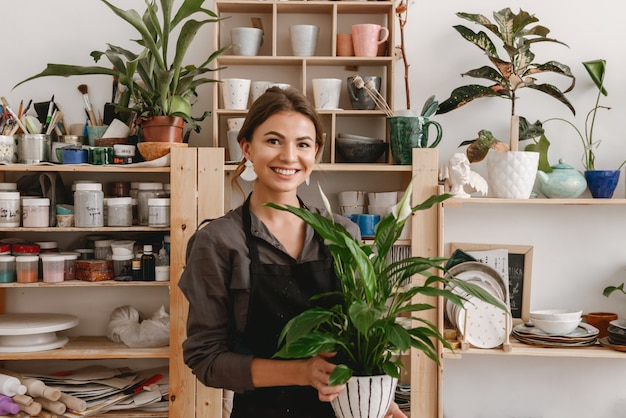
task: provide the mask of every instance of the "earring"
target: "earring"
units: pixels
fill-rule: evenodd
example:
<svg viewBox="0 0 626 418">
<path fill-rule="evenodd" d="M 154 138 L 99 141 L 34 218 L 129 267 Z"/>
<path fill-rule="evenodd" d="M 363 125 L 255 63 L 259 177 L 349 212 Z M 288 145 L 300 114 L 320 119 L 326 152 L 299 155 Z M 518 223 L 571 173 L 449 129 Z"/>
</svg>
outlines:
<svg viewBox="0 0 626 418">
<path fill-rule="evenodd" d="M 244 170 L 240 175 L 241 178 L 245 181 L 252 182 L 256 180 L 257 179 L 257 175 L 255 171 L 254 170 L 253 164 L 250 160 L 246 160 L 245 164 L 244 164 L 246 168 Z"/>
<path fill-rule="evenodd" d="M 310 184 L 310 176 L 307 176 L 306 180 L 305 178 L 305 183 L 308 187 Z"/>
</svg>

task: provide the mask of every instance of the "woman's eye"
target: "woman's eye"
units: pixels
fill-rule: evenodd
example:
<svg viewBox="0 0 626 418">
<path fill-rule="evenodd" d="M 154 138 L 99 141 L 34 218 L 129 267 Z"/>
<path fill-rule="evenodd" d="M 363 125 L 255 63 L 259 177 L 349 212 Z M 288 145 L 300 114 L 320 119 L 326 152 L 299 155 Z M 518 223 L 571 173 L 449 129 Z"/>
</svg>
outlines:
<svg viewBox="0 0 626 418">
<path fill-rule="evenodd" d="M 311 147 L 311 144 L 307 142 L 300 142 L 298 145 L 298 147 L 304 148 L 308 148 Z"/>
<path fill-rule="evenodd" d="M 274 138 L 268 138 L 267 142 L 270 144 L 277 145 L 280 143 L 278 139 Z"/>
</svg>

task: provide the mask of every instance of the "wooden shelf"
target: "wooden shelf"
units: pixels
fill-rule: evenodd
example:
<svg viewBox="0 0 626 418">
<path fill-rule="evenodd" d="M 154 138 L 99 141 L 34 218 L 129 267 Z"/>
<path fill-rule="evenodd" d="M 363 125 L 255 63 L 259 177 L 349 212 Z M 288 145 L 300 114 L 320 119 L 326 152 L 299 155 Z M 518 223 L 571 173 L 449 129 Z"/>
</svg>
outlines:
<svg viewBox="0 0 626 418">
<path fill-rule="evenodd" d="M 445 349 L 442 355 L 444 359 L 459 359 L 466 355 L 491 355 L 514 356 L 551 357 L 590 358 L 617 358 L 626 359 L 626 352 L 621 352 L 605 347 L 598 345 L 588 347 L 546 348 L 525 344 L 512 340 L 511 344 L 513 348 L 510 352 L 506 352 L 499 348 L 489 349 L 471 348 L 465 351 L 457 350 L 453 352 Z"/>
<path fill-rule="evenodd" d="M 97 418 L 169 418 L 169 411 L 157 412 L 153 412 L 130 410 L 121 410 L 119 411 L 113 411 L 102 414 L 93 415 L 90 417 Z"/>
<path fill-rule="evenodd" d="M 80 280 L 69 280 L 71 281 L 55 282 L 57 283 L 39 281 L 31 283 L 20 283 L 16 282 L 4 283 L 0 283 L 0 288 L 48 288 L 83 287 L 116 287 L 120 286 L 133 287 L 169 287 L 170 283 L 169 281 L 117 281 L 113 280 L 97 281 L 93 282 Z"/>
<path fill-rule="evenodd" d="M 446 200 L 443 204 L 445 208 L 451 208 L 460 207 L 466 204 L 496 204 L 519 205 L 555 205 L 559 206 L 570 205 L 593 205 L 597 206 L 602 205 L 626 205 L 626 199 L 620 198 L 602 199 L 586 198 L 564 199 L 532 198 L 534 199 L 511 199 L 493 198 L 473 197 L 468 199 L 458 198 L 453 198 Z"/>
<path fill-rule="evenodd" d="M 73 165 L 69 164 L 49 165 L 45 164 L 39 165 L 17 164 L 11 164 L 9 165 L 0 165 L 0 171 L 13 172 L 43 172 L 47 171 L 60 172 L 105 172 L 109 173 L 113 172 L 128 173 L 170 173 L 170 167 L 134 167 L 122 164 L 118 165 Z"/>
<path fill-rule="evenodd" d="M 406 165 L 398 165 L 379 163 L 368 164 L 354 163 L 320 163 L 315 166 L 314 171 L 321 172 L 398 172 L 403 172 L 410 173 L 412 170 L 412 166 Z M 224 166 L 225 171 L 233 171 L 237 169 L 238 164 L 228 164 Z"/>
<path fill-rule="evenodd" d="M 392 57 L 381 56 L 373 57 L 358 57 L 310 56 L 306 57 L 286 56 L 266 56 L 262 55 L 254 56 L 245 56 L 223 55 L 218 58 L 220 65 L 240 65 L 273 66 L 279 65 L 288 66 L 301 66 L 305 64 L 312 66 L 381 66 L 386 65 L 395 58 Z"/>
<path fill-rule="evenodd" d="M 35 352 L 5 353 L 1 354 L 2 360 L 62 360 L 109 359 L 168 359 L 170 354 L 170 347 L 146 348 L 130 348 L 124 344 L 120 343 L 114 343 L 104 336 L 82 336 L 78 337 L 69 337 L 69 342 L 63 347 L 58 349 Z"/>
<path fill-rule="evenodd" d="M 129 227 L 90 227 L 86 228 L 70 227 L 57 227 L 35 228 L 16 227 L 10 228 L 1 228 L 0 232 L 10 232 L 17 233 L 28 232 L 47 233 L 70 232 L 167 232 L 171 229 L 168 227 L 159 227 L 137 226 L 133 226 Z"/>
</svg>

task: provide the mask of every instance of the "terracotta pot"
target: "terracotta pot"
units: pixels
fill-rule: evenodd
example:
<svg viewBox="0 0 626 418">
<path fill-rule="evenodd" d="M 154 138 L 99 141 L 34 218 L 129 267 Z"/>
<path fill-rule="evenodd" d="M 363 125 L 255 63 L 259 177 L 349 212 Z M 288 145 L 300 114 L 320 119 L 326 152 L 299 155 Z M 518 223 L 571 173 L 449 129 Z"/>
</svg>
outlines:
<svg viewBox="0 0 626 418">
<path fill-rule="evenodd" d="M 335 413 L 338 418 L 383 418 L 395 396 L 395 390 L 397 383 L 397 379 L 387 375 L 381 375 L 377 376 L 354 376 L 346 383 L 346 389 L 341 392 L 338 397 L 331 401 L 331 405 Z"/>
<path fill-rule="evenodd" d="M 146 142 L 182 142 L 184 122 L 183 117 L 161 116 L 154 116 L 141 122 L 144 140 Z"/>
</svg>

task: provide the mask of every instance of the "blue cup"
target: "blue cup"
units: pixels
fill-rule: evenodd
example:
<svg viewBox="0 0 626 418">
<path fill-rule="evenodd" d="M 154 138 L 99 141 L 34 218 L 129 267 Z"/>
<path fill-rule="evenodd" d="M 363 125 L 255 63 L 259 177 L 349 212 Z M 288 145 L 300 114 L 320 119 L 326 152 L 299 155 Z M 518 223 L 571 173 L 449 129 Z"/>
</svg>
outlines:
<svg viewBox="0 0 626 418">
<path fill-rule="evenodd" d="M 376 224 L 380 221 L 380 215 L 374 214 L 353 214 L 348 217 L 359 226 L 361 233 L 361 237 L 373 237 L 375 234 L 375 228 Z"/>
</svg>

